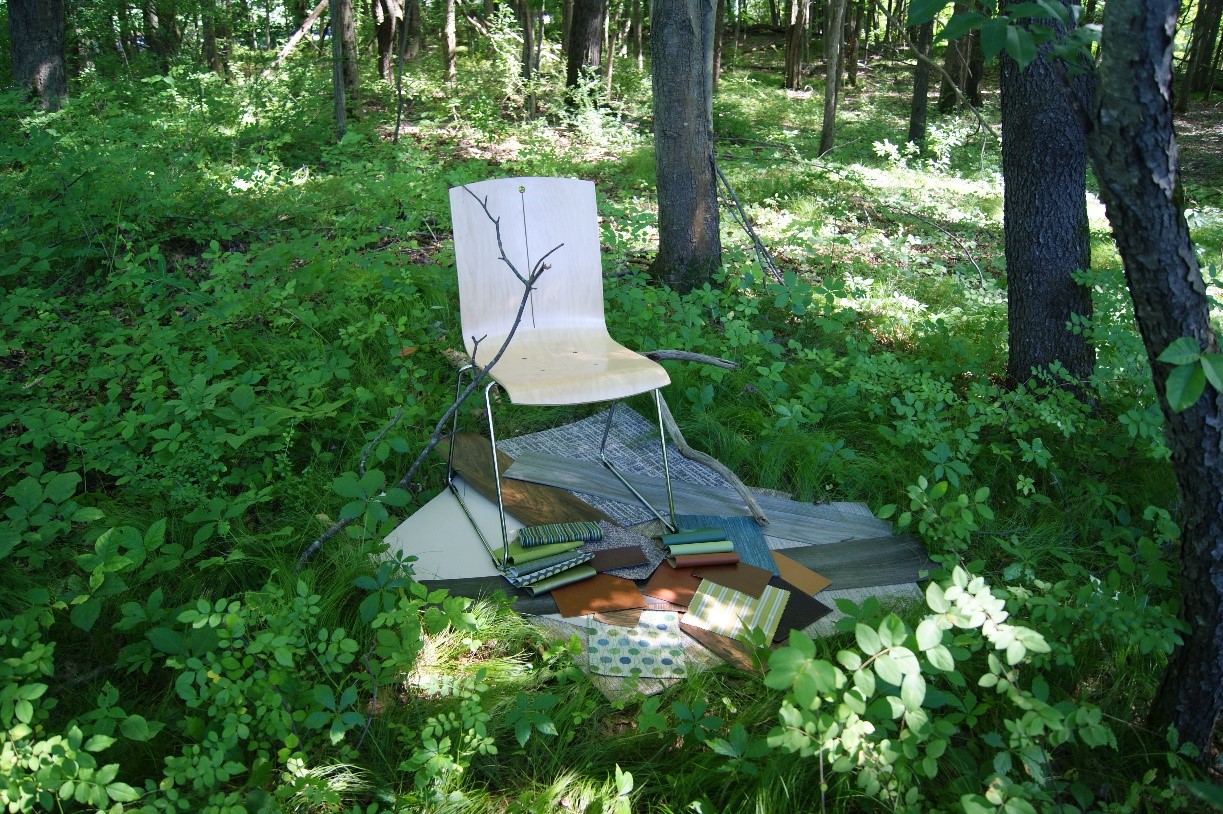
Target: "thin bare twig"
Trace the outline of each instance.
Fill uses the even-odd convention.
[[[770,253],[753,228],[747,215],[729,182],[722,172],[715,159],[711,156],[711,163],[729,198],[732,216],[749,237],[763,270],[772,274],[777,282],[784,285],[784,280]]]
[[[364,448],[358,466],[358,475],[362,477],[365,475],[365,465],[368,458],[374,447],[399,421],[402,417],[404,407],[400,406],[391,420]]]
[[[551,267],[544,260],[564,245],[560,244],[549,251],[535,263],[528,276],[523,276],[505,254],[500,234],[499,219],[493,216],[484,202],[480,203],[490,221],[494,223],[496,237],[501,259],[524,285],[523,293],[513,322],[508,333],[491,361],[483,367],[475,363],[475,356],[480,341],[473,338],[473,362],[476,372],[468,386],[463,390],[438,421],[428,442],[403,476],[394,486],[400,489],[407,489],[417,471],[432,451],[440,442],[446,427],[468,396],[482,384],[491,368],[501,359],[516,333],[535,285],[541,275]],[[353,517],[335,522],[304,550],[296,564],[298,571],[329,540],[341,532],[357,518],[364,515]],[[477,197],[464,185],[465,190],[479,202]]]
[[[904,26],[880,4],[875,5],[896,28],[905,45],[916,57],[920,61],[937,72],[941,78],[948,82],[953,89],[960,104],[970,110],[980,124],[996,141],[1001,142],[1001,138],[976,107],[969,101],[951,75],[946,71],[942,65],[917,49],[909,38]]]
[[[985,277],[981,268],[972,256],[967,247],[958,236],[936,223],[921,215],[894,204],[882,203],[882,206],[909,216],[921,221],[937,229],[957,243],[963,251],[965,256],[978,272],[981,284],[985,286],[986,282]]]
[[[654,350],[640,354],[654,361],[670,360],[675,361],[688,361],[706,364],[730,370],[738,369],[738,364],[729,360],[694,352],[679,350]]]

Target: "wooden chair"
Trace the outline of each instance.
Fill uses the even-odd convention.
[[[513,404],[545,406],[612,402],[600,449],[600,459],[663,524],[674,531],[674,509],[659,389],[669,383],[669,376],[659,364],[618,344],[608,333],[605,322],[598,220],[593,182],[575,179],[531,177],[488,180],[450,189],[450,197],[464,345],[473,362],[458,372],[458,392],[462,393],[465,376],[490,363],[514,327],[532,271],[546,263],[534,285],[507,350],[488,371],[490,379],[484,395],[501,522],[502,554],[500,565],[505,566],[509,545],[490,391],[499,385]],[[634,488],[604,453],[617,401],[623,398],[652,391],[655,399],[668,501],[669,520]],[[452,458],[447,480],[453,492],[454,471]]]

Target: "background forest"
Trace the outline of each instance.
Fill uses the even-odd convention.
[[[999,83],[1023,61],[1067,86],[1113,8],[1152,10],[1157,1],[1089,0],[1075,26],[1051,3],[980,9],[961,3],[847,0],[678,4],[716,20],[713,155],[723,176],[719,268],[693,280],[660,267],[654,124],[663,115],[651,92],[650,4],[629,0],[523,3],[375,0],[368,5],[232,0],[8,0],[0,33],[0,120],[0,645],[0,799],[10,811],[411,812],[1194,811],[1223,808],[1211,710],[1175,707],[1179,688],[1160,685],[1173,651],[1198,654],[1189,685],[1219,697],[1219,626],[1186,624],[1185,601],[1208,608],[1223,552],[1208,535],[1182,551],[1182,528],[1216,528],[1178,488],[1177,416],[1203,415],[1220,400],[1218,345],[1223,235],[1218,101],[1220,0],[1184,4],[1173,50],[1182,174],[1174,192],[1195,241],[1180,259],[1203,277],[1207,329],[1153,368],[1115,242],[1091,177],[1079,235],[1091,257],[1071,253],[1062,279],[1090,301],[1071,317],[1043,316],[1047,331],[1088,349],[1088,362],[1015,362],[1013,218],[1004,233]],[[857,500],[922,537],[936,563],[922,609],[843,604],[842,636],[759,651],[756,673],[719,666],[652,698],[610,704],[577,667],[578,645],[550,640],[497,597],[471,602],[417,584],[408,561],[386,559],[382,537],[443,487],[444,461],[431,455],[399,486],[449,405],[460,333],[447,188],[509,174],[592,178],[598,187],[610,332],[640,349],[679,348],[734,359],[737,371],[668,362],[668,399],[689,442],[723,461],[747,482],[813,501]],[[578,416],[560,410],[508,412],[508,434]],[[1075,217],[1074,187],[1042,199]],[[1161,724],[1198,717],[1193,737]],[[1056,149],[1036,156],[1051,179]],[[1201,627],[1205,644],[1174,651]],[[339,520],[345,528],[302,557]]]

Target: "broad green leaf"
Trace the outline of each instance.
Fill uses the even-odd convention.
[[[230,394],[230,399],[237,410],[241,413],[246,413],[253,407],[257,399],[254,389],[249,384],[243,384],[236,387]]]
[[[913,0],[909,3],[907,25],[912,26],[922,25],[932,20],[949,4],[950,0]]]
[[[925,652],[926,657],[932,666],[940,670],[947,672],[951,672],[955,670],[955,663],[950,651],[948,648],[942,645],[938,645]]]
[[[1158,361],[1178,366],[1196,362],[1201,356],[1201,350],[1197,341],[1187,336],[1181,336],[1168,345],[1162,353],[1157,357]]]
[[[174,655],[181,653],[186,645],[182,634],[174,630],[163,627],[155,627],[146,632],[145,636],[159,652]]]
[[[927,587],[926,592],[927,603],[931,610],[937,613],[946,613],[952,605],[946,600],[944,592],[941,586],[934,582],[930,582]]]
[[[925,698],[926,690],[926,682],[919,673],[905,675],[901,685],[900,697],[907,710],[912,710],[920,708]]]
[[[1220,393],[1223,393],[1223,354],[1217,353],[1208,353],[1202,355],[1200,360],[1201,366],[1207,379],[1215,390]]]
[[[135,741],[147,741],[153,738],[164,728],[164,723],[157,721],[150,722],[141,715],[131,715],[122,722],[120,728],[123,735],[128,738]]]
[[[47,485],[45,491],[45,497],[58,505],[74,495],[81,478],[78,473],[72,472],[70,473],[62,473],[55,475]]]
[[[984,21],[989,18],[978,12],[955,13],[948,23],[938,35],[938,39],[944,39],[948,41],[954,41],[970,31],[981,27]]]
[[[1006,44],[1008,24],[1006,18],[994,18],[983,23],[981,27],[981,45],[986,64],[996,58]]]
[[[903,674],[896,662],[888,653],[879,653],[873,664],[875,672],[881,680],[891,684],[899,686],[903,679]]]
[[[27,477],[8,489],[5,494],[13,499],[16,504],[30,514],[43,503],[43,489],[37,480],[31,477]]]
[[[1170,407],[1177,412],[1184,411],[1196,403],[1204,391],[1206,380],[1201,364],[1185,364],[1175,368],[1170,372],[1166,384],[1166,396]]]
[[[926,618],[918,626],[916,633],[916,638],[919,650],[925,652],[940,644],[943,637],[943,630],[936,618]]]
[[[855,629],[857,643],[861,650],[869,656],[877,653],[882,649],[882,645],[879,635],[874,629],[867,625],[859,623]]]
[[[104,750],[116,742],[116,738],[101,734],[94,734],[84,744],[84,750],[90,752],[99,752]]]
[[[91,598],[83,603],[74,607],[69,615],[73,624],[85,631],[89,632],[98,619],[102,606],[101,599]]]
[[[1024,68],[1036,58],[1037,48],[1032,32],[1020,26],[1008,25],[1006,33],[1006,49],[1009,56],[1016,61],[1020,67]]]

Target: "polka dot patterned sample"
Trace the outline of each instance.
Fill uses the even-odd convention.
[[[643,611],[636,626],[619,626],[602,623],[592,617],[588,617],[588,653],[591,672],[602,675],[653,678],[675,678],[687,675],[679,623],[679,614],[673,611]]]

